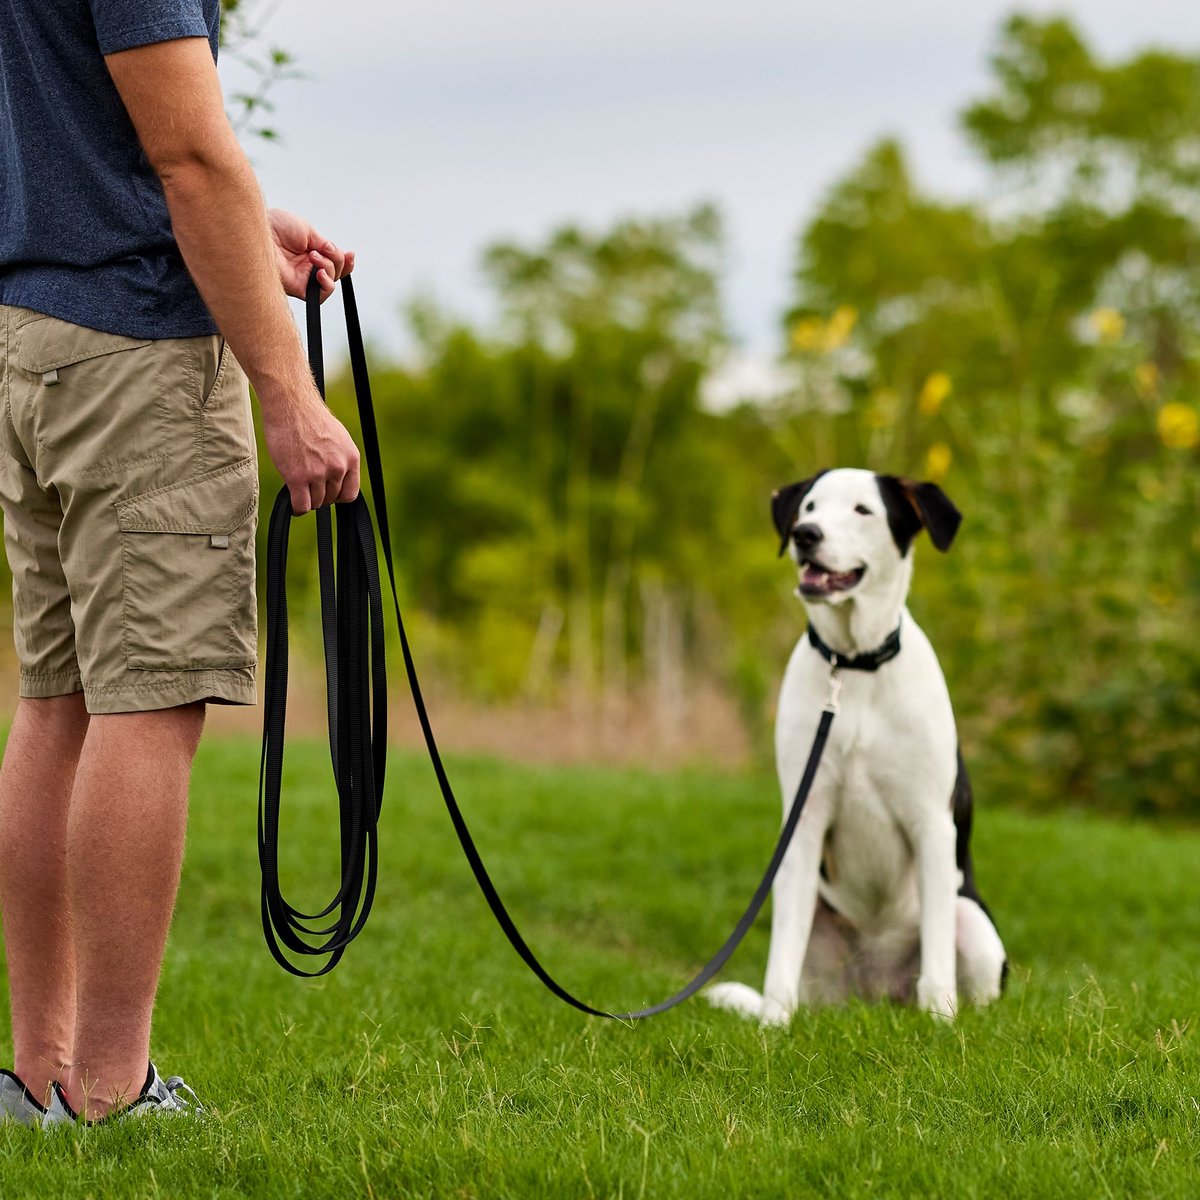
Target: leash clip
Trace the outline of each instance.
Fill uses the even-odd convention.
[[[830,691],[826,702],[822,711],[837,715],[840,710],[839,699],[842,682],[841,673],[837,653],[832,653],[830,659],[831,668],[829,677]]]

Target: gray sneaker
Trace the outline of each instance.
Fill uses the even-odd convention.
[[[140,1117],[154,1113],[168,1113],[186,1115],[198,1115],[206,1111],[192,1089],[178,1076],[170,1076],[164,1082],[151,1060],[146,1082],[139,1096],[127,1107],[117,1114],[120,1119]]]
[[[45,1130],[64,1125],[74,1125],[77,1120],[76,1114],[67,1102],[60,1084],[56,1081],[52,1086],[49,1104],[45,1109],[40,1122],[41,1128]]]
[[[31,1126],[42,1125],[46,1111],[16,1074],[6,1069],[0,1069],[0,1123],[13,1122]]]
[[[137,1097],[129,1105],[111,1113],[111,1119],[122,1120],[160,1113],[169,1113],[175,1115],[198,1115],[205,1111],[192,1089],[178,1075],[163,1080],[151,1061],[146,1081]],[[79,1118],[68,1102],[59,1084],[54,1083],[50,1103],[40,1121],[43,1129],[67,1122],[77,1122]],[[80,1122],[84,1124],[93,1124],[96,1122]]]

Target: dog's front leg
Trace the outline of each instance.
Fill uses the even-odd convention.
[[[786,1024],[800,1002],[802,970],[811,933],[817,902],[820,862],[828,825],[828,805],[814,796],[805,811],[774,882],[772,897],[772,929],[763,998],[762,1023],[767,1024]]]
[[[918,1005],[935,1016],[951,1019],[955,1016],[957,1005],[956,959],[956,903],[958,882],[955,858],[955,830],[951,814],[947,811],[928,815],[913,832],[917,868],[920,909],[920,973],[917,983]]]

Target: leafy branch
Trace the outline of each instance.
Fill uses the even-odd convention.
[[[279,0],[264,7],[251,0],[222,0],[222,50],[251,71],[258,79],[253,89],[235,93],[229,98],[235,110],[229,116],[235,132],[269,141],[279,141],[279,132],[264,121],[275,109],[271,96],[278,83],[306,78],[305,73],[297,69],[294,55],[276,45],[263,46],[263,30],[279,6]]]

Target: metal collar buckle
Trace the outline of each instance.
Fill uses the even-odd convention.
[[[837,715],[840,709],[839,699],[842,681],[838,657],[836,653],[832,653],[830,659],[829,683],[830,687],[829,695],[822,711]]]

